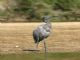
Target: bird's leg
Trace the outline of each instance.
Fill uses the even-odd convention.
[[[38,45],[39,43],[37,41],[36,45],[36,49],[38,49]]]
[[[44,39],[44,46],[45,54],[47,52],[46,41]]]
[[[36,49],[38,49],[39,39],[39,37],[38,37],[36,45]]]
[[[45,56],[45,60],[46,60],[47,56],[46,55],[47,51],[46,42],[44,39],[44,46]]]

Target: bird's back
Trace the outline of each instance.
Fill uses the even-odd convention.
[[[48,37],[50,33],[51,27],[49,24],[45,23],[39,26],[33,31],[33,36],[36,43],[38,41],[39,42]]]

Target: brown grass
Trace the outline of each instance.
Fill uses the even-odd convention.
[[[43,23],[1,23],[0,26],[0,52],[5,52],[3,53],[8,52],[8,53],[11,52],[11,53],[18,52],[22,52],[23,49],[34,49],[35,47],[34,41],[32,35],[33,28],[34,29],[39,25]],[[55,52],[64,52],[62,51],[67,52],[80,51],[80,22],[64,22],[62,23],[52,23],[53,27],[52,32],[49,38],[45,39],[47,40],[46,44],[47,42],[47,47],[48,51]],[[43,42],[40,42],[39,47],[39,48],[42,52],[43,48]]]

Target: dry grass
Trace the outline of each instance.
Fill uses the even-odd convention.
[[[34,41],[33,40],[32,33],[33,29],[34,29],[39,25],[42,23],[1,23],[0,26],[0,52],[5,52],[3,53],[7,52],[11,52],[12,53],[17,52],[21,52],[22,49],[34,49],[35,47]],[[47,45],[48,51],[60,52],[64,51],[67,52],[80,51],[80,22],[64,22],[62,23],[52,23],[53,27],[52,32],[49,38],[45,40],[47,40]],[[43,42],[40,42],[39,49],[43,50]]]

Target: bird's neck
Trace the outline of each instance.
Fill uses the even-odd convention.
[[[46,22],[47,26],[50,26],[48,27],[52,28],[52,26],[51,22]]]
[[[49,21],[47,22],[45,23],[47,24],[51,24],[51,22]]]

